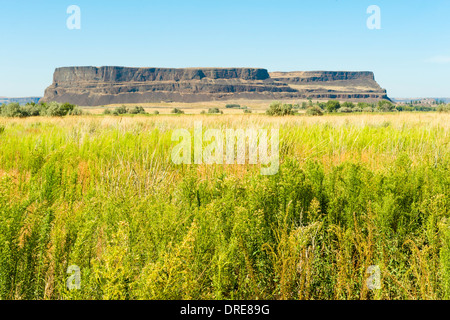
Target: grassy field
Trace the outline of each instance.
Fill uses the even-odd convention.
[[[207,112],[209,108],[218,108],[224,112],[224,114],[243,114],[243,109],[227,109],[224,107],[228,104],[237,104],[243,106],[247,106],[254,113],[265,113],[269,105],[268,100],[253,100],[239,99],[237,100],[217,101],[213,101],[190,103],[170,102],[150,103],[128,104],[113,104],[101,107],[82,107],[82,109],[94,115],[104,113],[105,108],[113,110],[123,105],[127,107],[133,107],[137,105],[142,106],[146,112],[151,113],[158,111],[162,115],[166,115],[170,114],[173,108],[178,108],[183,110],[187,114],[199,114],[203,111]],[[281,101],[285,103],[295,104],[309,101],[305,99],[286,99]]]
[[[428,113],[393,113],[311,117],[300,116],[270,117],[262,115],[100,116],[12,119],[0,118],[0,299],[450,299],[450,114]],[[277,175],[262,176],[257,165],[176,165],[171,162],[172,132],[178,128],[192,129],[194,121],[203,121],[203,128],[280,128],[280,169]],[[80,290],[68,290],[66,283],[70,276],[66,269],[77,264],[81,272]],[[380,286],[377,290],[367,286],[371,265],[380,269]]]

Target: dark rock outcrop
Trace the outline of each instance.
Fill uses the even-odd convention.
[[[289,83],[302,83],[321,82],[346,81],[375,81],[373,72],[366,71],[360,72],[336,71],[299,71],[297,72],[273,72],[270,74],[271,78]]]
[[[114,83],[129,82],[181,81],[200,80],[206,78],[214,80],[219,79],[261,80],[265,80],[270,78],[269,73],[264,69],[236,68],[199,68],[201,69],[193,68],[178,69],[172,68],[139,68],[117,67],[67,67],[56,69],[54,75],[54,83],[92,82]]]
[[[187,68],[183,69],[167,68],[88,67],[66,67],[56,69],[52,85],[46,89],[43,101],[69,102],[83,106],[92,106],[114,104],[156,102],[166,101],[175,102],[193,102],[217,100],[242,99],[287,99],[300,98],[323,99],[357,99],[372,100],[387,99],[386,92],[375,82],[373,72],[276,72],[269,74],[267,70],[254,68]]]
[[[387,95],[386,90],[381,88],[375,80],[373,72],[365,71],[359,72],[337,71],[297,71],[295,72],[274,72],[270,73],[271,79],[277,82],[286,84],[297,90],[300,97],[308,99],[328,99],[351,100],[357,100],[374,101],[383,99],[390,100]]]

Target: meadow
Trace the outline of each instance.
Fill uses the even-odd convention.
[[[264,115],[213,115],[103,116],[0,118],[0,299],[450,299],[450,113],[407,113],[269,117]],[[172,131],[179,128],[192,129],[194,121],[202,121],[204,128],[280,128],[280,168],[277,175],[261,176],[258,165],[176,165],[171,162]],[[78,266],[81,273],[80,289],[69,290],[65,284],[71,275],[67,270],[72,265]],[[371,265],[380,269],[380,287],[374,290],[367,285]]]

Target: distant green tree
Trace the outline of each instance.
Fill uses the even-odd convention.
[[[330,113],[335,112],[341,107],[339,101],[333,100],[331,100],[326,103],[326,110]]]
[[[344,102],[341,107],[344,108],[344,107],[346,108],[353,109],[355,107],[354,103],[350,102]]]
[[[39,116],[41,112],[39,106],[34,103],[29,103],[22,107],[21,107],[23,115],[32,117],[33,116]]]
[[[357,107],[362,109],[362,110],[368,107],[370,107],[370,105],[368,103],[364,102],[358,102],[357,105]]]
[[[387,100],[380,100],[378,103],[378,110],[384,112],[389,112],[394,110],[394,104]]]
[[[64,114],[65,112],[65,115],[69,114],[72,110],[73,111],[76,107],[77,106],[69,103],[65,103],[61,105],[61,109]]]
[[[68,109],[69,108],[64,107],[56,102],[50,102],[47,107],[46,109],[41,111],[41,115],[53,117],[61,117],[67,115]]]
[[[83,112],[78,106],[66,103],[62,104],[55,102],[51,102],[47,103],[38,104],[34,103],[28,103],[22,106],[18,103],[3,104],[0,109],[0,115],[7,117],[22,117],[45,116],[54,116],[79,115],[83,114]]]
[[[2,116],[7,117],[24,117],[26,116],[21,109],[20,104],[18,103],[8,103],[10,104],[2,105],[1,112]]]

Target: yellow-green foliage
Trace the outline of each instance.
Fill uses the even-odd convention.
[[[346,116],[301,117],[231,116],[88,117],[66,118],[0,119],[0,299],[450,299],[450,114],[431,114],[354,115]],[[170,162],[172,131],[177,128],[192,129],[194,120],[202,120],[204,128],[280,127],[280,172],[273,176],[261,176],[257,165],[208,166],[204,165],[177,166]],[[381,290],[369,290],[366,285],[367,267],[378,264],[381,271]],[[81,268],[81,290],[66,289],[67,268],[75,264]]]

